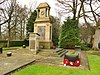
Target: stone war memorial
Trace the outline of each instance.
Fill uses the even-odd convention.
[[[38,7],[37,8],[37,17],[34,24],[34,32],[30,33],[29,40],[29,49],[34,52],[35,52],[36,55],[36,52],[40,49],[38,48],[50,49],[52,45],[52,24],[50,22],[50,7],[46,2],[44,3],[40,3]]]
[[[63,61],[64,66],[70,65],[71,66],[80,66],[82,61],[81,62],[81,58],[83,59],[83,58],[82,56],[86,53],[84,52],[82,53],[83,55],[81,56],[81,53],[80,48],[79,50],[70,49],[58,48],[57,47],[54,51],[54,49],[50,49],[52,46],[52,24],[50,22],[50,7],[46,2],[44,3],[40,3],[38,7],[37,8],[37,17],[34,23],[34,32],[30,33],[29,40],[29,48],[33,53],[35,56],[37,53],[37,56],[40,55],[45,57],[40,59],[43,59],[43,60],[40,61],[47,61],[46,62],[49,60],[45,58],[47,57],[45,56],[49,57],[47,56],[53,56],[51,57],[55,56],[59,57],[54,60],[57,60],[58,58],[58,63],[57,61],[56,65],[57,63],[62,64]],[[84,61],[86,61],[87,64],[87,60],[86,57]],[[44,60],[44,58],[46,59],[47,60]],[[51,61],[53,60],[51,59],[50,59]],[[41,51],[39,51],[40,50],[41,48]],[[38,54],[38,50],[39,52]],[[42,53],[43,52],[45,53]],[[50,63],[51,65],[51,62]]]

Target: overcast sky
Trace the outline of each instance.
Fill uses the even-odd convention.
[[[51,9],[50,14],[54,16],[56,16],[57,15],[55,9],[55,2],[57,1],[53,0],[17,0],[20,4],[24,6],[25,5],[27,5],[29,8],[32,4],[32,7],[33,9],[39,5],[41,3],[46,2],[50,5]],[[34,3],[36,6],[34,8]]]
[[[57,10],[56,12],[56,8],[57,8],[55,4],[56,2],[56,0],[17,0],[19,3],[20,4],[24,6],[25,5],[30,8],[31,5],[33,9],[33,10],[41,3],[46,2],[50,5],[51,9],[50,11],[50,15],[60,17],[62,23],[65,19],[65,17],[58,15]],[[83,23],[84,22],[83,19],[80,19],[80,22]],[[71,16],[70,13],[66,15],[70,16],[69,15]],[[35,6],[35,7],[34,8],[34,6]],[[86,6],[86,8],[87,8],[87,7]]]

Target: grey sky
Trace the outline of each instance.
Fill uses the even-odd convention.
[[[39,5],[40,3],[45,2],[46,2],[50,5],[51,9],[51,10],[50,14],[54,16],[56,16],[57,15],[55,9],[55,2],[57,1],[53,0],[16,0],[22,5],[27,5],[28,7],[32,6],[33,9]],[[34,4],[36,4],[36,6],[34,8]]]

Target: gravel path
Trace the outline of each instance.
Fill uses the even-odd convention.
[[[0,75],[4,75],[4,74],[9,72],[17,68],[19,68],[19,67],[24,65],[35,60],[34,57],[34,56],[31,51],[30,51],[27,49],[22,49],[18,50],[14,51],[14,50],[10,52],[12,52],[12,56],[11,57],[7,57],[6,53],[7,55],[7,52],[3,52],[3,54],[0,54]]]

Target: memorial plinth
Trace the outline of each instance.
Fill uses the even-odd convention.
[[[29,49],[34,53],[32,54],[36,54],[38,52],[39,48],[39,40],[38,42],[39,38],[39,35],[36,33],[30,33],[30,34],[29,38],[30,36],[29,41]]]

